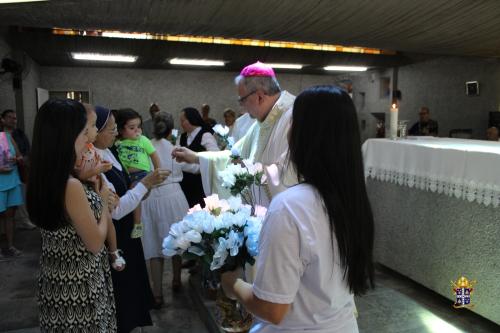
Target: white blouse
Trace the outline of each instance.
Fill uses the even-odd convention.
[[[201,144],[208,151],[218,151],[220,150],[214,137],[211,133],[205,132],[202,137]],[[187,145],[189,146],[200,131],[202,127],[196,127],[192,132],[187,135]]]
[[[113,210],[112,215],[112,219],[118,220],[124,217],[131,212],[137,208],[143,198],[148,191],[146,187],[139,181],[136,186],[129,190],[122,196],[120,198],[118,206]],[[102,160],[111,162],[115,168],[123,172],[121,165],[109,149],[101,149],[95,148]],[[106,182],[108,186],[112,191],[116,192],[113,184],[108,180],[104,174],[102,174],[103,178]]]
[[[317,333],[353,333],[358,332],[357,322],[354,316],[354,299],[343,277],[343,269],[340,265],[337,242],[330,229],[328,216],[325,211],[322,199],[317,191],[310,185],[300,184],[286,190],[275,197],[268,210],[260,235],[259,253],[256,264],[256,276],[252,287],[254,295],[265,301],[282,304],[292,304],[289,311],[278,326],[256,318],[250,333],[291,332],[300,332],[309,331]]]

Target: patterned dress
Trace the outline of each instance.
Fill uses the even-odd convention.
[[[41,332],[116,332],[115,304],[107,251],[105,247],[96,255],[87,250],[72,225],[68,223],[65,227],[52,231],[41,229],[42,241],[42,252],[40,260],[40,272],[38,284],[39,289],[38,298]],[[102,208],[102,202],[100,196],[89,187],[84,186],[86,195],[96,219],[100,219]]]

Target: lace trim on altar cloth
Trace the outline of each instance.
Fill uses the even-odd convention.
[[[500,186],[492,184],[487,184],[474,181],[457,178],[446,177],[431,175],[422,175],[412,174],[405,172],[372,167],[365,168],[365,177],[409,187],[428,191],[435,192],[471,202],[475,201],[486,206],[498,207],[500,204]]]

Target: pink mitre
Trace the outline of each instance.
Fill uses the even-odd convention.
[[[246,77],[253,77],[257,76],[268,77],[275,77],[275,73],[273,69],[269,66],[259,61],[255,63],[244,67],[240,73],[241,76]]]

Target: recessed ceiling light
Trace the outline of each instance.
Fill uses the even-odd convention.
[[[301,64],[296,64],[278,63],[264,63],[269,66],[270,66],[275,69],[302,69],[303,65]]]
[[[136,61],[138,57],[136,56],[110,54],[88,53],[71,53],[73,59],[78,60],[96,61],[115,62],[127,62],[131,63]]]
[[[344,71],[348,72],[357,71],[365,71],[369,68],[365,67],[359,66],[327,66],[322,69],[329,71]]]
[[[49,1],[47,0],[11,0],[3,1],[5,0],[0,0],[0,4],[18,3],[30,2],[34,2]]]
[[[225,65],[224,61],[217,60],[197,59],[188,59],[178,58],[174,58],[169,60],[169,63],[173,65],[181,65],[202,66],[223,66]]]

